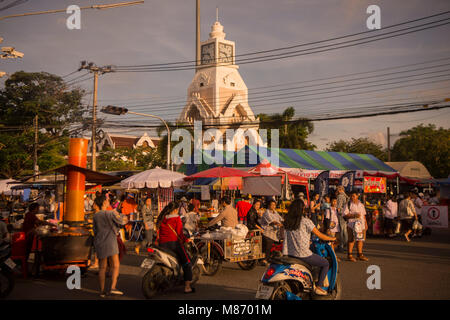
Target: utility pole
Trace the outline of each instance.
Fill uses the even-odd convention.
[[[390,129],[391,128],[387,127],[387,144],[388,158],[388,162],[392,161],[391,160],[391,155],[390,148],[391,150],[390,141]]]
[[[91,144],[92,148],[91,157],[91,170],[96,170],[96,130],[97,108],[97,103],[98,81],[98,75],[101,74],[112,72],[114,71],[112,66],[108,66],[100,67],[96,66],[95,64],[91,62],[87,63],[86,61],[82,61],[79,70],[80,71],[83,69],[89,70],[90,72],[94,73],[94,84],[93,99],[92,122],[92,131]]]
[[[196,68],[196,72],[201,63],[201,55],[200,40],[201,42],[200,35],[200,0],[196,0]]]
[[[38,115],[35,115],[34,122],[34,133],[35,137],[34,142],[34,151],[33,164],[33,168],[34,176],[36,176],[38,173],[38,166],[37,162],[38,158],[37,156],[38,142]],[[35,177],[33,178],[35,179]]]

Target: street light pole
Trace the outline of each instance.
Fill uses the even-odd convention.
[[[166,121],[162,118],[158,116],[147,114],[128,111],[129,114],[133,114],[137,115],[150,117],[158,119],[163,122],[166,128],[167,132],[168,139],[167,154],[167,168],[168,170],[172,170],[171,163],[170,151],[171,141],[171,135],[169,126],[168,126]]]
[[[104,107],[100,111],[107,114],[118,115],[122,115],[128,113],[136,115],[154,118],[159,119],[165,125],[167,132],[168,141],[167,150],[167,168],[168,170],[172,170],[170,153],[171,147],[170,149],[171,143],[171,134],[170,129],[166,121],[162,118],[161,117],[149,114],[128,111],[128,109],[124,107],[120,107],[114,106],[108,105],[110,106]]]

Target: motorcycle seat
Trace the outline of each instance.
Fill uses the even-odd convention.
[[[312,266],[311,265],[296,257],[290,256],[281,256],[283,257],[271,259],[270,261],[275,263],[284,264],[299,264],[304,266],[310,270],[312,270]]]
[[[166,253],[176,258],[177,258],[177,254],[173,251],[169,249],[163,247],[157,246],[153,246],[153,248]]]

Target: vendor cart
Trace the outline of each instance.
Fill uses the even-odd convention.
[[[207,275],[212,276],[219,272],[224,261],[233,263],[236,262],[244,270],[250,270],[254,268],[258,260],[263,258],[266,256],[262,252],[262,236],[260,230],[253,230],[248,232],[247,237],[238,239],[231,237],[225,237],[215,233],[210,234],[208,233],[203,234],[195,238],[195,241],[203,261],[203,272]]]

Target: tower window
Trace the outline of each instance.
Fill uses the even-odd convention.
[[[202,81],[200,84],[200,87],[203,87],[204,85],[204,83]]]
[[[231,87],[235,87],[235,83],[233,82],[231,82],[230,85]]]

